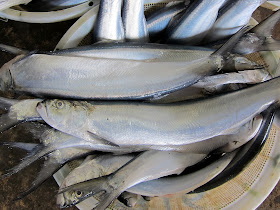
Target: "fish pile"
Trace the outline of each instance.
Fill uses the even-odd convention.
[[[144,12],[145,0],[103,0],[99,1],[73,0],[46,1],[42,0],[22,0],[0,1],[0,17],[26,22],[56,22],[84,15],[77,22],[89,14],[95,18],[91,35],[95,43],[91,45],[45,52],[24,50],[1,44],[0,49],[18,55],[0,68],[0,88],[3,94],[15,96],[11,98],[0,97],[0,106],[7,112],[0,117],[0,131],[4,132],[20,123],[31,121],[36,122],[34,130],[41,143],[36,144],[21,142],[0,142],[0,144],[27,150],[28,154],[21,162],[2,175],[1,179],[15,174],[42,157],[47,157],[41,170],[29,189],[20,194],[16,199],[21,199],[33,191],[67,162],[82,157],[86,157],[83,163],[72,171],[64,180],[59,189],[57,203],[62,208],[75,205],[92,196],[98,198],[99,203],[91,208],[105,209],[118,197],[128,206],[134,206],[142,195],[148,201],[150,197],[191,192],[206,191],[227,181],[242,170],[257,155],[266,139],[273,121],[280,95],[280,77],[273,78],[265,67],[248,59],[245,55],[261,51],[280,50],[280,42],[271,38],[273,28],[280,18],[279,10],[255,27],[247,26],[254,11],[266,1],[262,0],[210,0],[172,1],[156,11]],[[29,99],[17,99],[21,95],[29,96]],[[16,10],[14,6],[19,5],[22,10]]]

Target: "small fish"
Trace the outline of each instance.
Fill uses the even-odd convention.
[[[171,43],[179,43],[191,45],[196,45],[200,43],[204,37],[212,27],[214,24],[218,15],[218,12],[225,0],[197,0],[192,3],[186,10],[183,15],[182,15],[174,21],[170,22],[170,23],[167,27],[165,37],[166,42]]]
[[[93,33],[93,35],[95,42],[102,41],[120,41],[124,40],[125,37],[124,32],[123,21],[122,23],[121,12],[122,0],[101,0],[100,3],[98,15],[95,25]]]
[[[65,188],[58,192],[61,193],[71,190],[76,190],[81,191],[82,195],[78,201],[74,203],[67,205],[74,205],[80,202],[88,197],[101,192],[105,192],[101,195],[101,199],[96,209],[104,209],[116,198],[124,191],[130,187],[141,182],[159,178],[160,177],[181,172],[188,166],[194,165],[196,163],[202,160],[206,155],[193,154],[189,153],[182,153],[159,151],[147,151],[142,153],[134,159],[111,175],[105,176],[95,179],[90,180],[73,185]],[[157,164],[163,162],[166,164]]]
[[[253,12],[262,4],[266,1],[264,0],[233,0],[229,2],[228,2],[226,6],[223,10],[219,12],[219,15],[215,23],[209,32],[205,37],[204,40],[208,43],[227,38],[234,34],[241,28],[247,24],[248,24]]]
[[[147,27],[146,19],[144,15],[144,0],[124,0],[123,3],[122,14],[122,18],[124,27],[124,31],[125,39],[128,42],[144,42],[144,43],[149,41],[149,37]]]

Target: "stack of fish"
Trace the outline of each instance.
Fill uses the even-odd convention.
[[[0,106],[8,112],[2,115],[0,121],[0,128],[2,132],[22,122],[31,121],[45,122],[36,126],[36,133],[40,132],[40,144],[1,142],[1,144],[26,150],[30,153],[17,165],[4,174],[3,178],[18,172],[40,158],[47,157],[43,167],[29,189],[18,196],[20,200],[35,189],[67,162],[76,158],[88,156],[82,165],[74,170],[66,177],[59,190],[58,203],[62,208],[74,205],[93,195],[97,196],[99,201],[95,209],[104,209],[122,193],[128,205],[132,207],[140,196],[159,196],[178,193],[187,193],[203,186],[206,190],[208,181],[220,183],[230,170],[227,166],[231,162],[231,167],[237,166],[239,159],[261,148],[273,120],[275,105],[279,100],[279,89],[280,78],[274,78],[260,65],[244,57],[245,54],[266,50],[279,49],[279,42],[271,38],[271,31],[280,17],[280,10],[254,28],[246,27],[254,10],[262,4],[265,0],[211,0],[173,1],[158,11],[144,15],[144,0],[62,1],[51,1],[36,0],[30,1],[0,1],[1,17],[12,19],[10,7],[18,4],[29,3],[24,8],[37,11],[56,10],[52,13],[63,13],[77,7],[90,7],[99,8],[93,32],[94,45],[49,52],[31,52],[0,44],[2,49],[19,55],[0,68],[0,88],[6,94],[13,94],[16,98],[20,93],[38,98],[23,100],[0,98]],[[70,17],[78,17],[76,13]]]

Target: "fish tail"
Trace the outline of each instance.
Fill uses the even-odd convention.
[[[17,173],[28,166],[32,163],[48,154],[54,150],[49,149],[51,148],[49,147],[47,147],[41,144],[39,144],[25,157],[23,159],[19,164],[8,170],[7,171],[5,174],[1,175],[0,180],[10,176],[16,173]]]
[[[13,54],[18,55],[26,55],[30,53],[29,51],[21,49],[16,47],[10,46],[4,44],[0,44],[0,50],[3,51]]]
[[[17,148],[30,152],[37,146],[39,145],[35,143],[31,143],[15,142],[0,142],[0,146],[1,145],[13,148]]]
[[[111,204],[113,200],[117,198],[121,193],[122,192],[118,190],[111,185],[110,186],[109,179],[110,181],[110,176],[105,176],[94,179],[72,185],[59,190],[58,194],[63,193],[69,191],[74,191],[78,192],[79,191],[82,195],[79,199],[79,200],[74,203],[67,205],[70,206],[75,205],[79,203],[89,197],[97,194],[103,192],[103,194],[99,196],[98,200],[100,200],[98,204],[94,209],[98,209],[99,210],[104,209]]]
[[[250,27],[248,26],[244,26],[246,27],[243,27],[235,34],[221,47],[212,54],[212,55],[216,56],[214,55],[225,55],[232,51],[235,46],[243,35],[248,31]]]
[[[57,161],[53,158],[49,157],[44,163],[41,169],[36,178],[32,183],[30,188],[25,191],[21,192],[17,197],[12,200],[15,201],[19,200],[23,198],[35,190],[42,184],[50,177],[60,168],[63,166],[63,162],[62,164]]]

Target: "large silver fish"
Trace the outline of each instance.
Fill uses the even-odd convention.
[[[88,102],[53,100],[49,100],[38,104],[37,110],[40,115],[49,125],[83,139],[90,141],[92,137],[88,133],[92,133],[100,138],[104,139],[118,145],[142,144],[147,145],[183,145],[197,142],[220,135],[224,135],[239,127],[267,108],[270,105],[279,100],[279,83],[280,79],[279,77],[245,89],[206,99],[169,104],[150,104],[130,102]]]
[[[189,6],[181,17],[170,23],[167,27],[166,32],[166,36],[165,38],[168,43],[181,43],[191,45],[195,45],[200,43],[204,37],[212,27],[218,15],[218,12],[225,0],[196,0]]]
[[[17,92],[21,92],[43,96],[52,96],[68,98],[85,99],[143,99],[165,95],[187,86],[191,85],[203,77],[214,73],[222,67],[225,59],[223,55],[229,51],[243,34],[246,29],[243,29],[221,48],[209,56],[203,58],[190,61],[179,61],[175,59],[171,61],[151,60],[138,61],[134,60],[95,58],[77,56],[71,55],[59,56],[43,54],[34,54],[23,57],[18,57],[3,66],[0,72],[1,79],[0,84],[1,90],[11,89]]]
[[[100,3],[97,20],[96,21],[93,34],[94,34],[94,37],[95,41],[111,41],[115,40],[119,41],[124,40],[124,31],[123,24],[121,16],[121,12],[122,0],[101,0]]]
[[[153,151],[147,151],[142,153],[137,157],[121,168],[114,173],[108,176],[104,176],[97,179],[93,179],[64,188],[59,192],[65,192],[69,190],[78,190],[82,192],[82,196],[77,203],[87,198],[89,196],[91,196],[100,192],[105,192],[101,196],[101,200],[96,209],[104,209],[119,195],[124,191],[130,187],[141,182],[159,178],[160,177],[172,174],[180,173],[187,167],[193,165],[198,162],[202,160],[206,155],[201,154],[179,153],[175,152]],[[69,205],[75,205],[76,203],[73,203]],[[157,164],[163,162],[165,164]]]
[[[248,24],[253,12],[262,4],[267,0],[232,0],[232,1],[227,3],[227,4],[219,14],[219,15],[215,23],[209,32],[204,39],[207,43],[226,38],[230,37],[232,35],[245,25]]]
[[[131,42],[144,42],[144,43],[149,41],[149,37],[147,27],[146,19],[144,15],[144,0],[124,0],[123,4],[122,13],[122,17],[124,28],[124,30],[125,40]]]

